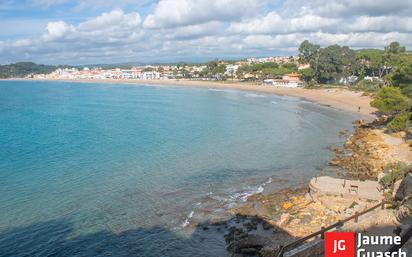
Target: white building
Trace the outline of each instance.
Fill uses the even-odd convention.
[[[265,84],[278,87],[284,87],[293,88],[302,87],[304,86],[304,82],[300,79],[300,74],[295,73],[292,73],[282,76],[282,79],[268,79],[264,80],[264,84]]]

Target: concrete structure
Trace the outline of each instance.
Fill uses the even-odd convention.
[[[304,84],[304,82],[300,79],[301,75],[297,73],[291,73],[283,76],[282,75],[282,79],[268,79],[264,80],[264,83],[270,85],[272,85],[278,87],[288,87],[293,88],[302,87]]]
[[[353,197],[361,199],[379,201],[383,200],[383,192],[380,185],[377,181],[366,181],[350,180],[328,177],[330,176],[323,176],[319,177],[312,178],[309,185],[312,195],[321,194],[338,195],[336,196],[349,197],[347,198]]]

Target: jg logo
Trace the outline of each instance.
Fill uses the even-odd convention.
[[[345,243],[347,241],[343,240],[334,240],[334,245],[333,252],[334,254],[338,252],[339,251],[344,251],[346,250]]]
[[[355,233],[351,232],[326,232],[325,235],[325,243],[324,247],[325,257],[355,257]]]

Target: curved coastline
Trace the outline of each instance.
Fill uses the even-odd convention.
[[[360,93],[342,89],[308,89],[276,88],[250,84],[236,83],[207,82],[199,81],[155,80],[146,81],[140,80],[53,80],[31,80],[34,81],[73,82],[80,83],[90,83],[97,84],[101,83],[120,84],[136,84],[148,86],[155,86],[186,87],[225,90],[235,90],[253,92],[265,94],[272,94],[282,96],[288,96],[316,103],[318,104],[354,114],[359,114],[359,117],[370,119],[374,118],[373,112],[373,108],[369,107],[370,97],[364,96]],[[199,227],[207,226],[192,219],[196,211],[192,210],[186,216],[182,226],[191,229]],[[264,198],[258,199],[262,190],[260,188],[259,191],[245,195],[245,200],[250,197],[253,202],[257,202],[259,205],[268,200]],[[360,112],[358,112],[358,106],[362,106]],[[228,211],[239,211],[237,208]],[[267,184],[266,182],[262,185],[262,189]],[[298,195],[298,193],[292,193],[292,195]],[[247,210],[248,206],[242,210]],[[243,220],[247,221],[248,217]],[[215,222],[219,223],[219,219]],[[23,79],[26,81],[29,79]],[[227,225],[229,223],[223,223]]]
[[[371,97],[362,94],[362,92],[357,92],[341,88],[310,89],[300,88],[287,88],[266,86],[261,84],[246,83],[240,82],[233,82],[229,81],[225,82],[201,81],[197,80],[141,80],[119,79],[45,79],[41,80],[35,79],[5,79],[8,80],[22,80],[45,81],[80,82],[81,83],[100,83],[123,84],[133,84],[156,85],[191,87],[222,89],[229,89],[253,92],[272,94],[283,96],[288,96],[300,98],[308,101],[315,102],[321,105],[335,108],[344,111],[360,114],[361,118],[371,121],[376,117],[375,114],[376,109],[370,106]]]

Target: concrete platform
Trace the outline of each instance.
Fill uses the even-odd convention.
[[[309,184],[311,193],[319,194],[323,194],[336,195],[344,197],[356,197],[360,199],[368,200],[381,201],[383,198],[383,191],[381,191],[381,187],[377,181],[368,181],[348,180],[335,178],[327,176],[322,176],[313,178],[312,178]]]

